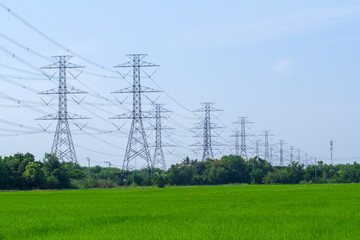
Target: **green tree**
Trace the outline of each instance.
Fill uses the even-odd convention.
[[[43,188],[45,185],[46,181],[44,172],[39,163],[33,162],[29,162],[27,165],[25,170],[23,174],[27,183],[27,185],[31,188]]]

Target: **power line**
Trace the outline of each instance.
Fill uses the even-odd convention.
[[[69,49],[55,40],[44,33],[31,24],[23,18],[17,14],[5,5],[4,3],[0,2],[0,7],[2,7],[6,12],[10,14],[26,26],[41,36],[46,39],[50,42],[69,53],[76,56],[86,62],[92,65],[96,66],[100,68],[108,71],[113,73],[116,72],[92,61],[84,57]]]

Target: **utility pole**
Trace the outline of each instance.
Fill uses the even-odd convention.
[[[331,159],[331,165],[333,165],[333,140],[330,141],[330,145]]]
[[[87,157],[88,165],[88,176],[89,180],[91,177],[90,164],[90,159],[91,158]]]
[[[67,94],[82,94],[86,92],[73,88],[75,87],[68,88],[66,78],[67,69],[80,68],[85,68],[82,66],[67,62],[73,56],[52,56],[57,61],[50,65],[40,68],[43,69],[58,69],[59,80],[59,84],[57,89],[52,89],[44,92],[38,93],[46,95],[53,94],[58,95],[58,113],[48,115],[37,119],[38,120],[57,120],[57,125],[52,146],[51,153],[54,153],[60,161],[64,162],[65,161],[77,162],[77,159],[69,125],[68,120],[81,119],[88,119],[88,118],[74,114],[69,114],[67,110]]]
[[[110,169],[111,165],[112,165],[110,161],[105,161],[103,162],[108,164],[108,180],[110,180]]]
[[[217,111],[221,111],[223,110],[216,109],[211,106],[215,104],[214,103],[208,102],[206,102],[201,104],[205,106],[197,110],[193,111],[194,112],[199,112],[203,113],[202,119],[203,118],[202,122],[200,122],[199,126],[195,127],[195,129],[203,130],[202,131],[202,143],[197,143],[191,146],[201,146],[203,151],[202,160],[203,161],[209,158],[212,159],[214,158],[213,151],[213,146],[218,146],[220,145],[212,141],[212,135],[213,129],[218,128],[220,128],[211,122],[211,113]]]
[[[143,61],[143,59],[148,55],[144,54],[130,54],[125,55],[131,59],[129,62],[115,66],[115,68],[132,68],[133,72],[133,83],[132,87],[124,88],[112,93],[129,93],[133,95],[133,108],[132,112],[115,116],[111,119],[131,119],[132,121],[127,144],[125,155],[123,163],[123,170],[137,169],[136,163],[136,157],[141,159],[145,162],[140,166],[150,169],[152,166],[150,153],[143,123],[143,118],[154,118],[154,114],[150,112],[146,112],[142,111],[142,107],[141,98],[144,93],[149,93],[160,92],[157,90],[146,87],[141,87],[141,68],[148,67],[159,67],[157,65]],[[135,160],[135,164],[132,164],[132,160]]]
[[[163,115],[163,113],[172,112],[168,110],[163,108],[164,104],[155,104],[156,117],[155,132],[156,130],[155,143],[155,147],[153,159],[152,164],[153,162],[152,168],[154,168],[160,165],[163,170],[166,170],[166,164],[163,152],[163,147],[170,147],[173,145],[163,144],[162,139],[162,131],[166,129],[170,129],[172,128],[164,127],[162,125],[162,118],[166,118],[167,117]]]

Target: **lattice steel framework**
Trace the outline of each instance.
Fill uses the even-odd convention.
[[[256,140],[255,145],[256,145],[255,148],[255,153],[256,157],[259,157],[259,140]]]
[[[60,161],[66,161],[77,162],[77,159],[75,150],[69,125],[68,120],[81,119],[86,119],[88,118],[73,114],[69,114],[67,110],[67,94],[75,94],[86,93],[86,92],[76,89],[73,87],[69,88],[67,87],[66,76],[67,69],[76,68],[83,68],[83,66],[78,65],[70,63],[67,61],[73,57],[71,56],[52,56],[57,62],[47,66],[41,68],[44,69],[58,69],[59,81],[59,85],[57,89],[52,89],[38,94],[54,94],[58,95],[58,112],[55,114],[48,115],[37,119],[40,120],[58,120],[52,147],[51,152],[57,156]]]
[[[204,113],[202,122],[199,126],[195,128],[203,131],[202,136],[202,140],[203,138],[202,144],[198,143],[193,145],[194,146],[201,146],[203,151],[202,159],[203,161],[207,159],[208,158],[214,158],[213,150],[213,146],[217,146],[221,145],[217,143],[212,141],[212,132],[214,128],[220,128],[213,123],[212,124],[211,118],[212,112],[218,111],[222,111],[223,110],[216,109],[211,106],[215,104],[211,102],[204,102],[206,103],[201,103],[205,106],[200,109],[193,111],[195,112],[199,112]]]
[[[247,117],[241,117],[240,120],[240,125],[241,123],[240,130],[241,128],[240,135],[240,155],[246,160],[248,159],[247,154],[246,136],[246,129]]]
[[[294,153],[293,155],[294,147],[292,146],[290,146],[290,164],[292,164],[294,160]]]
[[[264,156],[266,161],[269,161],[269,131],[267,130],[264,131],[265,143],[265,149],[264,153],[265,152]]]
[[[148,55],[144,54],[130,54],[125,55],[131,59],[129,62],[115,66],[115,68],[132,68],[133,72],[133,83],[132,87],[121,89],[112,93],[133,93],[133,108],[132,112],[115,116],[111,119],[130,119],[132,120],[125,154],[123,164],[123,169],[126,170],[137,169],[137,157],[144,161],[140,164],[140,168],[151,168],[152,166],[150,153],[143,122],[143,118],[153,118],[156,116],[152,113],[142,111],[141,96],[145,93],[159,92],[160,91],[150,88],[141,86],[141,68],[148,67],[158,67],[158,65],[143,61],[143,59]],[[135,165],[131,161],[135,159]]]
[[[333,140],[330,140],[330,148],[331,156],[330,154],[331,161],[331,165],[333,165]]]
[[[280,166],[284,166],[283,150],[283,140],[280,140]]]
[[[240,132],[239,130],[235,130],[235,134],[230,136],[235,138],[235,155],[237,156],[241,156],[240,153]]]
[[[240,125],[240,132],[237,127],[234,134],[230,136],[235,138],[235,155],[236,155],[240,156],[246,160],[247,160],[247,148],[246,137],[248,136],[246,132],[246,124],[249,123],[253,123],[248,121],[247,122],[247,117],[240,117],[240,119],[232,124]]]
[[[297,155],[298,153],[297,157],[297,161],[300,165],[301,164],[300,159],[301,153],[300,155],[301,150],[299,149],[297,149]]]
[[[155,131],[155,148],[153,157],[152,162],[152,167],[154,168],[160,166],[164,170],[166,170],[166,163],[163,151],[163,147],[173,147],[173,145],[165,144],[162,141],[162,134],[163,130],[168,129],[172,129],[167,127],[162,126],[162,119],[167,117],[163,114],[167,112],[172,112],[168,110],[163,108],[164,104],[155,104],[155,114],[156,122],[154,127]]]

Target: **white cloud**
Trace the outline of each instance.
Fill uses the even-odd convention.
[[[270,69],[275,72],[280,74],[284,74],[289,75],[293,73],[293,69],[292,68],[295,62],[291,59],[284,59],[286,60],[282,60],[278,61],[274,66],[273,65]]]

